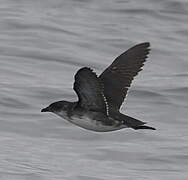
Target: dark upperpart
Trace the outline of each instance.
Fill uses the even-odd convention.
[[[57,101],[59,102],[55,102],[51,104],[47,107],[42,109],[41,112],[55,112],[64,111],[68,111],[70,107],[72,104],[72,102],[64,101]]]
[[[129,49],[116,58],[111,65],[107,68],[105,70],[99,77],[90,68],[86,67],[82,68],[78,70],[75,76],[74,89],[77,94],[78,98],[78,102],[76,104],[77,107],[84,109],[88,111],[98,111],[103,113],[107,116],[110,116],[115,112],[119,113],[120,106],[121,106],[127,94],[128,89],[131,85],[132,81],[139,71],[141,71],[144,64],[146,60],[150,50],[150,43],[146,42],[137,45]],[[65,101],[61,101],[50,104],[51,105],[41,110],[41,112],[50,112],[67,111],[71,108],[70,105],[72,103]],[[132,126],[133,129],[150,129],[154,130],[155,128],[143,125],[139,125],[137,126]]]

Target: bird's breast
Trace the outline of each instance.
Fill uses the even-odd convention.
[[[75,111],[71,116],[64,112],[60,112],[56,115],[58,115],[63,118],[76,125],[85,129],[86,129],[98,132],[105,132],[112,131],[124,128],[127,127],[124,125],[117,125],[117,123],[113,122],[113,120],[106,119],[109,118],[101,113],[97,112],[79,112],[79,113]],[[113,123],[109,123],[110,120]]]
[[[94,131],[101,132],[105,132],[112,131],[124,128],[123,126],[119,126],[112,124],[114,125],[106,125],[101,119],[101,121],[97,119],[97,120],[87,115],[84,115],[80,117],[76,116],[72,116],[70,120],[69,121],[74,124],[83,128]]]

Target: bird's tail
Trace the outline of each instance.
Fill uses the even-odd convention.
[[[121,116],[124,117],[124,121],[127,126],[136,130],[143,129],[157,130],[153,127],[147,126],[145,125],[146,123],[142,121],[136,119],[129,116],[125,115],[122,116],[122,113]]]
[[[157,130],[153,127],[142,125],[143,126],[131,127],[136,130],[141,129],[146,129],[155,130]]]

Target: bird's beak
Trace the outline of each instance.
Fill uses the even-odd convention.
[[[40,111],[43,112],[50,112],[49,107],[45,107],[47,108],[44,108]]]

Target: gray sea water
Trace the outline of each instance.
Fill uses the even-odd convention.
[[[188,0],[182,0],[54,0],[40,0],[36,1],[22,0],[0,0],[0,130],[0,180],[130,180],[188,180],[188,66]],[[81,67],[88,66],[94,69],[99,74],[112,62],[114,58],[132,46],[145,41],[150,41],[152,49],[144,69],[134,81],[126,102],[122,107],[122,112],[139,119],[148,122],[148,125],[156,127],[157,131],[142,130],[136,131],[129,129],[108,133],[96,133],[79,128],[52,114],[39,113],[41,109],[51,103],[62,99],[75,100],[76,96],[72,88],[74,74]]]

